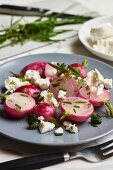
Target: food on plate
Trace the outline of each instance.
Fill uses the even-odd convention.
[[[104,23],[102,24],[101,24],[97,26],[91,28],[90,33],[91,39],[93,44],[93,48],[97,51],[104,53],[102,54],[113,55],[113,25],[110,23]]]
[[[4,107],[8,114],[10,116],[14,118],[22,118],[26,116],[28,116],[26,115],[33,111],[33,109],[35,106],[35,100],[29,95],[22,93],[19,92],[15,92],[7,96],[4,104]]]
[[[25,66],[19,74],[12,73],[12,76],[10,76],[5,80],[5,84],[6,92],[0,95],[0,102],[4,104],[4,108],[6,112],[9,117],[18,119],[27,117],[27,121],[30,129],[38,129],[39,133],[45,133],[51,131],[55,128],[54,132],[55,136],[62,136],[65,130],[70,133],[78,133],[79,130],[76,123],[80,124],[82,122],[86,121],[90,122],[91,120],[91,125],[98,126],[102,121],[98,114],[94,115],[95,107],[99,107],[104,106],[108,113],[108,116],[113,117],[113,107],[109,100],[111,97],[110,89],[112,88],[112,79],[105,77],[100,73],[98,69],[90,70],[87,74],[86,69],[88,64],[88,60],[84,60],[82,64],[80,63],[72,63],[68,65],[64,63],[50,62],[35,62]]]

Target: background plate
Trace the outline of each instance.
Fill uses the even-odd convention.
[[[101,17],[98,17],[94,19],[92,19],[84,23],[79,32],[79,38],[82,43],[89,51],[97,56],[106,60],[113,61],[113,55],[110,55],[104,54],[98,51],[94,50],[92,46],[93,46],[92,41],[91,43],[90,32],[91,28],[95,26],[98,26],[104,23],[111,23],[113,26],[113,16],[105,16]]]
[[[89,120],[86,121],[77,125],[79,129],[79,133],[75,134],[69,133],[65,131],[64,130],[64,135],[59,137],[54,136],[54,131],[49,132],[44,134],[39,134],[37,130],[28,130],[28,125],[26,119],[18,120],[12,120],[6,119],[1,116],[0,120],[0,130],[1,134],[6,135],[11,138],[25,142],[41,145],[58,146],[75,145],[88,142],[99,138],[113,131],[113,119],[104,118],[102,124],[97,127],[92,127],[89,122]],[[22,68],[28,64],[37,61],[47,61],[51,62],[52,61],[56,61],[60,63],[64,63],[68,64],[76,62],[80,63],[86,58],[89,60],[89,65],[87,69],[87,71],[88,71],[95,68],[99,69],[102,74],[103,74],[105,78],[112,78],[113,80],[113,68],[110,66],[94,59],[89,58],[83,56],[67,54],[61,54],[49,53],[47,54],[40,54],[27,56],[10,61],[0,66],[0,85],[1,89],[0,90],[4,87],[4,81],[10,74],[11,76],[10,71],[14,72],[15,73],[19,73]],[[103,107],[100,108],[95,110],[96,113],[106,113]],[[0,111],[1,115],[5,112],[2,106],[0,106]],[[112,95],[113,96],[113,88],[111,91]],[[113,101],[113,97],[112,98],[111,100]]]

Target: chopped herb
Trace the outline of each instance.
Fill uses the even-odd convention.
[[[0,104],[3,104],[5,100],[8,95],[9,94],[0,94]]]
[[[13,73],[14,72],[10,72],[12,73],[14,77],[19,78],[22,82],[26,81],[25,77],[21,75]]]
[[[72,104],[72,102],[64,101],[62,101],[62,103],[67,104]]]
[[[76,108],[80,108],[80,106],[76,105],[73,106]]]
[[[11,99],[7,100],[10,102],[13,102],[13,100]]]
[[[83,86],[84,82],[84,79],[80,78],[82,79],[78,79],[78,84],[77,88],[79,89]]]
[[[82,65],[86,68],[88,65],[88,60],[86,58],[82,63]]]
[[[57,136],[63,136],[63,133],[55,133],[54,131],[54,135]]]
[[[102,123],[102,117],[100,115],[94,114],[91,116],[91,125],[95,127],[96,127],[100,124]]]
[[[88,108],[91,108],[91,105],[93,104],[89,103],[88,104]]]
[[[39,127],[39,123],[40,121],[35,115],[31,114],[28,115],[28,120],[29,128],[32,129],[37,129]]]
[[[54,87],[58,87],[60,84],[61,83],[57,81],[57,82],[51,85]]]
[[[74,103],[88,103],[85,101],[74,101]]]
[[[62,88],[59,90],[65,91],[63,92],[67,92],[67,90]]]
[[[27,97],[29,96],[26,94],[20,94],[20,96]]]
[[[74,66],[68,65],[68,69],[71,71],[71,75],[74,75],[76,79],[77,78],[79,77],[81,73],[80,69],[76,69],[72,67]]]
[[[23,91],[23,93],[27,93],[27,89],[25,88]]]
[[[109,101],[105,101],[104,104],[106,110],[108,115],[109,116],[113,118],[113,106]]]
[[[10,83],[11,85],[15,85],[17,84],[13,81],[11,81]]]
[[[76,113],[75,107],[74,109],[73,107],[73,111]]]
[[[21,110],[21,106],[17,104],[15,104],[16,108],[19,110]]]

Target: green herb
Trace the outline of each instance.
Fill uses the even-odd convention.
[[[95,127],[96,127],[100,124],[102,123],[102,117],[100,115],[94,114],[91,116],[91,125]]]
[[[16,83],[13,81],[10,82],[11,85],[15,85]]]
[[[72,104],[72,102],[64,101],[62,101],[62,103],[67,104]]]
[[[59,90],[65,91],[63,92],[67,92],[67,90],[62,88]]]
[[[27,97],[29,96],[26,94],[20,94],[20,96]]]
[[[82,16],[78,16],[70,17],[65,19],[60,17],[60,13],[58,16],[46,15],[41,16],[39,19],[30,23],[21,24],[22,17],[18,20],[15,22],[13,22],[13,18],[11,19],[11,23],[9,27],[10,28],[5,28],[2,30],[0,30],[1,34],[0,36],[0,40],[1,48],[5,47],[9,45],[13,46],[19,43],[22,45],[26,42],[30,40],[35,41],[51,41],[56,42],[61,40],[53,40],[52,37],[65,32],[69,31],[71,31],[66,29],[57,30],[55,29],[59,26],[73,24],[78,24],[83,23],[88,20],[92,18],[90,17]]]
[[[29,128],[32,129],[37,129],[39,126],[39,122],[40,122],[36,116],[32,114],[29,114],[28,116],[28,120]]]
[[[10,72],[12,73],[14,77],[18,78],[22,81],[24,81],[22,82],[26,81],[25,77],[21,75],[13,73],[14,72]]]
[[[71,72],[71,74],[75,76],[75,78],[78,78],[79,77],[81,73],[80,69],[76,69],[74,68],[70,65],[68,65],[68,67]]]
[[[82,65],[86,68],[88,65],[88,60],[86,58],[82,63]]]
[[[78,86],[77,86],[79,90],[83,85],[84,83],[84,79],[80,78],[82,79],[78,79]]]
[[[91,103],[88,103],[88,108],[91,108]]]
[[[80,106],[74,105],[75,108],[80,108]]]
[[[3,104],[5,100],[8,95],[9,94],[0,94],[0,104]]]
[[[16,108],[18,108],[18,110],[21,110],[21,106],[17,104],[15,104]]]
[[[75,107],[74,109],[73,107],[73,111],[76,113]]]
[[[108,115],[109,116],[113,118],[113,106],[109,101],[105,101],[104,104],[106,110]]]
[[[54,133],[55,136],[63,136],[63,133]]]
[[[60,84],[61,83],[57,81],[53,84],[51,85],[54,87],[58,87]]]

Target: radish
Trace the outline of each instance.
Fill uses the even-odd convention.
[[[18,92],[17,92],[10,94],[6,99],[5,104],[4,102],[4,107],[10,117],[15,118],[21,118],[25,117],[28,113],[32,112],[33,109],[35,105],[35,100],[30,96],[26,94]]]
[[[53,104],[45,103],[41,103],[34,108],[34,113],[33,111],[34,115],[36,115],[38,117],[43,116],[45,121],[48,121],[52,119],[53,118],[55,118],[56,114],[56,109],[54,105]]]
[[[91,92],[90,89],[85,88],[87,87],[82,87],[79,91],[79,96],[83,98],[87,99],[94,105],[92,106],[98,107],[104,104],[103,103],[103,102],[109,100],[111,96],[111,93],[108,91],[104,89],[103,88],[103,93],[102,93],[99,95],[96,94],[98,93]]]
[[[82,77],[82,78],[86,77],[86,71],[85,67],[81,64],[77,63],[74,63],[70,65],[75,69],[80,69],[81,73],[80,77]]]
[[[24,85],[26,86],[22,86],[16,89],[16,92],[20,92],[25,93],[31,96],[35,95],[37,93],[41,92],[41,89],[38,87],[31,85]]]
[[[48,64],[46,64],[45,69],[45,76],[48,77],[52,80],[56,78],[57,78],[57,70]]]
[[[70,78],[60,77],[62,78],[58,78],[53,81],[50,85],[50,90],[54,95],[57,100],[58,98],[58,96],[59,90],[63,89],[67,91],[66,96],[66,97],[77,96],[78,95],[78,91],[79,91],[77,87],[78,83],[77,80],[73,79],[75,78]]]
[[[35,62],[30,64],[26,66],[22,69],[21,74],[24,75],[25,74],[27,70],[35,70],[39,71],[41,77],[44,78],[45,78],[45,67],[47,63],[48,62],[39,61],[41,62]]]
[[[82,122],[89,118],[92,114],[94,110],[94,109],[93,105],[87,100],[79,97],[67,97],[66,99],[61,102],[60,107],[62,114],[64,113],[64,118],[66,115],[66,118],[72,120],[74,122]]]

